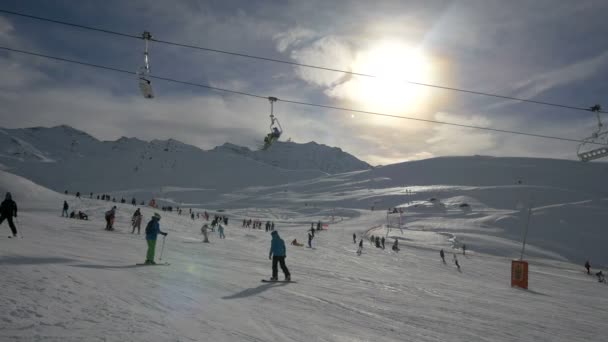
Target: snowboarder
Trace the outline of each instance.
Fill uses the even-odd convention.
[[[62,217],[68,217],[68,214],[69,206],[67,202],[67,201],[64,200],[63,208],[62,213]]]
[[[140,229],[143,215],[142,217],[139,207],[135,212],[132,217],[132,234],[134,234],[136,227],[139,235],[140,233]]]
[[[165,236],[169,234],[160,230],[159,221],[161,217],[159,213],[154,213],[153,217],[148,223],[145,231],[146,235],[146,239],[148,248],[147,251],[145,264],[157,264],[154,262],[156,242],[158,234]]]
[[[113,206],[111,210],[107,211],[105,214],[106,223],[106,227],[105,230],[112,231],[114,230],[113,225],[115,217],[116,207],[117,206]]]
[[[445,254],[443,249],[441,249],[440,252],[440,256],[444,264],[446,263],[445,258]]]
[[[600,271],[596,273],[596,275],[598,278],[598,282],[602,282],[605,283],[606,281],[604,275],[602,271]]]
[[[221,239],[225,239],[224,228],[222,224],[221,223],[218,226],[218,230],[220,240]]]
[[[357,243],[356,240],[356,235],[357,234],[353,233],[353,243],[356,244]]]
[[[385,237],[382,237],[381,240],[381,246],[383,247],[381,247],[384,251],[385,247]]]
[[[359,246],[357,251],[357,255],[361,255],[362,254],[363,244],[363,239],[361,239],[359,243]]]
[[[460,266],[457,258],[455,253],[453,253],[453,260],[458,269],[459,270],[460,270]]]
[[[392,250],[396,252],[398,252],[400,250],[398,245],[398,241],[396,238],[392,247]]]
[[[462,247],[463,255],[467,254],[466,253],[466,244],[463,244]]]
[[[204,224],[201,229],[201,233],[202,233],[204,238],[203,242],[205,243],[209,243],[208,237],[208,233],[207,233],[209,228],[207,224]]]
[[[308,235],[308,247],[311,248],[312,248],[312,241],[314,237],[314,233],[313,232],[309,232]]]
[[[283,240],[279,236],[278,231],[273,231],[271,234],[272,238],[271,243],[271,247],[269,253],[269,257],[272,261],[272,276],[271,281],[278,281],[278,271],[277,264],[280,264],[281,269],[284,274],[286,281],[290,281],[290,273],[288,269],[285,264],[286,252],[286,248]]]
[[[297,239],[293,238],[295,239],[291,242],[291,245],[300,247],[304,245],[304,244],[298,242]]]
[[[13,217],[17,218],[17,207],[16,203],[12,199],[11,193],[7,191],[4,201],[0,205],[0,225],[6,219],[14,237],[17,237],[17,230],[15,225],[13,221]]]
[[[590,268],[591,266],[588,260],[587,260],[584,266],[587,270],[587,274],[591,274],[590,272]]]

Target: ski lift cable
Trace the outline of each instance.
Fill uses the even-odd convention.
[[[372,78],[381,78],[376,75],[334,68],[296,62],[274,58],[259,56],[250,54],[211,48],[159,39],[151,38],[150,40],[158,43],[192,49],[247,58],[302,67],[341,73],[356,76]],[[589,108],[544,101],[535,100],[473,90],[427,83],[403,80],[405,82],[414,85],[474,95],[490,97],[513,101],[580,111],[590,111]],[[2,9],[0,9],[0,13],[3,13],[27,18],[42,21],[83,29],[129,38],[138,39],[145,39],[141,35],[137,35],[84,25],[53,19]],[[608,114],[608,111],[601,111],[599,113]]]
[[[305,102],[301,101],[270,97],[277,101],[292,104],[350,112],[371,115],[408,120],[466,128],[518,135],[540,138],[581,143],[586,141],[577,139],[531,133],[487,127],[455,123],[446,121],[434,120],[402,116],[370,111]],[[117,72],[136,76],[136,72],[118,68],[59,57],[49,55],[35,52],[0,46],[0,50],[8,51],[69,63]],[[245,92],[222,88],[212,86],[198,83],[180,80],[168,77],[149,75],[150,78],[202,88],[239,95],[263,99],[269,101],[269,97]],[[597,143],[590,143],[588,144],[606,146],[605,144]]]

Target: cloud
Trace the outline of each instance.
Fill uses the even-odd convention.
[[[303,42],[318,36],[318,34],[312,30],[300,27],[295,27],[285,32],[281,32],[276,34],[273,38],[276,42],[276,47],[279,52],[284,53],[288,48],[297,47]]]
[[[309,46],[293,50],[290,56],[296,61],[303,64],[331,67],[336,69],[349,70],[353,57],[353,52],[347,41],[339,37],[333,36],[326,36],[312,42]],[[329,87],[345,77],[345,75],[338,72],[314,69],[303,67],[296,67],[296,74],[302,79],[308,83],[323,87]]]
[[[608,49],[593,57],[578,61],[558,68],[533,77],[519,83],[514,86],[518,97],[530,99],[551,89],[561,86],[587,80],[600,70],[608,66]]]

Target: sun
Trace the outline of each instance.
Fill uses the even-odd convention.
[[[355,72],[377,76],[375,77],[357,77],[352,79],[347,86],[348,97],[361,104],[368,110],[397,113],[416,109],[425,99],[427,91],[424,87],[410,84],[406,81],[425,83],[429,82],[432,74],[432,68],[430,60],[418,49],[412,48],[402,43],[391,41],[385,41],[372,46],[369,50],[359,53],[352,64]]]

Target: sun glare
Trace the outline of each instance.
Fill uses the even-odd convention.
[[[403,44],[395,42],[383,42],[356,56],[352,69],[358,72],[377,76],[378,78],[358,77],[348,91],[351,98],[365,106],[367,110],[372,110],[393,113],[415,110],[424,100],[426,93],[426,88],[407,83],[406,81],[429,82],[432,69],[429,61],[420,50],[409,48]]]

